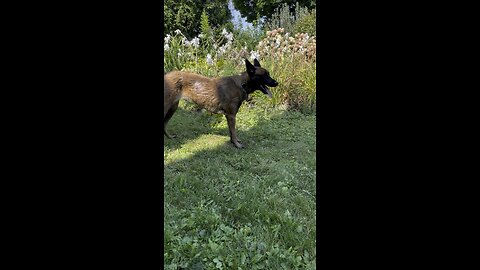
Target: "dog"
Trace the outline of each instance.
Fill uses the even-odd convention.
[[[262,68],[258,60],[254,59],[253,65],[245,58],[246,71],[238,75],[216,78],[212,79],[193,73],[178,71],[173,71],[164,75],[164,135],[170,138],[176,137],[171,135],[166,130],[166,126],[178,107],[179,102],[181,98],[191,101],[210,112],[224,114],[227,120],[231,142],[238,148],[245,148],[241,141],[237,136],[235,125],[236,125],[236,115],[243,101],[247,100],[250,94],[257,90],[259,90],[270,98],[273,96],[268,87],[274,87],[278,86],[278,82],[272,78],[267,70]]]

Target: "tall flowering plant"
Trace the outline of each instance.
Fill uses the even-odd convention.
[[[164,71],[181,70],[185,63],[192,59],[197,60],[198,58],[198,52],[200,44],[200,39],[196,37],[189,41],[178,28],[173,35],[167,34],[164,40]]]
[[[229,32],[224,28],[217,36],[201,34],[191,40],[187,39],[180,30],[176,30],[173,35],[167,34],[164,40],[164,71],[179,70],[189,70],[201,73],[207,73],[206,75],[218,75],[224,68],[225,60],[238,65],[243,65],[245,58],[255,59],[254,58],[260,59],[260,55],[255,51],[248,52],[247,48],[239,46],[234,37],[233,33]]]
[[[315,36],[311,37],[306,33],[298,33],[292,36],[287,32],[286,34],[283,28],[279,28],[271,31],[267,31],[266,36],[263,40],[259,42],[257,49],[261,54],[267,57],[282,58],[286,57],[303,56],[305,60],[315,62],[316,60],[316,41]]]

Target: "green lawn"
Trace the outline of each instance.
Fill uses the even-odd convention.
[[[247,148],[237,150],[229,141],[227,124],[223,115],[213,115],[203,112],[197,112],[183,102],[168,125],[169,133],[178,135],[176,139],[165,138],[164,149],[164,269],[315,269],[316,251],[316,142],[315,115],[289,111],[253,108],[243,104],[237,117],[237,134]]]

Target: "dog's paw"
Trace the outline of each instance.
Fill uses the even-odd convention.
[[[235,147],[240,149],[245,148],[243,144],[242,144],[238,141],[234,142],[236,141],[232,141],[232,142],[235,146]]]
[[[168,134],[164,134],[168,137],[166,138],[173,139],[177,137],[177,135]]]

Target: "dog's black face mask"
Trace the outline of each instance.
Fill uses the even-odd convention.
[[[250,78],[249,86],[253,90],[260,90],[271,98],[272,94],[267,86],[274,87],[278,86],[278,82],[271,78],[268,71],[260,66],[259,60],[254,59],[254,65],[252,65],[247,59],[245,60],[247,72]]]

